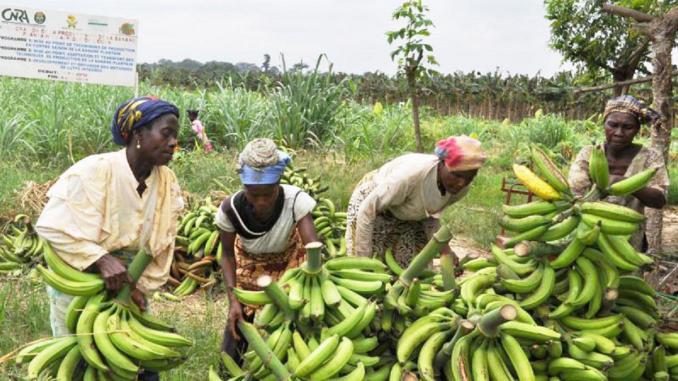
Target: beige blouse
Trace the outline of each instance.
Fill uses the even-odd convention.
[[[356,220],[356,228],[354,246],[356,253],[372,253],[372,237],[375,219],[378,214],[387,211],[396,218],[403,221],[421,221],[431,217],[438,218],[441,211],[447,206],[457,201],[465,196],[469,190],[468,186],[456,194],[446,192],[443,196],[437,186],[437,166],[439,159],[436,155],[415,153],[401,156],[385,164],[374,173],[372,180],[375,184],[375,188],[365,199],[360,206]]]
[[[183,208],[183,201],[176,177],[168,167],[154,167],[145,183],[147,187],[140,197],[137,191],[138,183],[127,161],[125,149],[119,151],[90,156],[80,161],[63,173],[47,194],[49,199],[36,225],[36,230],[40,236],[51,244],[59,256],[72,266],[80,270],[84,270],[105,254],[120,250],[135,252],[143,247],[154,258],[144,272],[137,285],[145,294],[160,287],[168,280],[179,214]]]
[[[662,192],[666,197],[669,185],[669,178],[662,156],[643,146],[633,159],[626,172],[624,177],[628,177],[649,168],[659,168],[655,175],[650,181],[649,186]],[[570,169],[568,181],[575,196],[582,196],[588,192],[594,185],[592,180],[589,176],[589,159],[594,146],[585,146],[579,153],[576,158]],[[641,202],[631,195],[626,197],[616,196],[609,196],[604,199],[605,201],[628,207],[637,211],[643,214],[645,208]],[[645,231],[644,223],[640,230],[632,237],[630,242],[637,248],[641,248],[643,235]]]

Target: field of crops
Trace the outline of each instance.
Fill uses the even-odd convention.
[[[342,89],[321,75],[292,77],[266,95],[224,85],[213,91],[186,91],[142,85],[141,92],[157,95],[177,104],[180,109],[197,108],[218,152],[207,154],[193,148],[193,138],[186,118],[182,118],[181,145],[183,150],[171,164],[188,196],[189,210],[197,210],[209,195],[215,200],[238,188],[235,166],[236,151],[254,137],[269,136],[288,147],[294,158],[294,167],[330,187],[322,195],[340,210],[345,209],[351,191],[362,175],[394,157],[414,149],[409,105],[360,104],[347,100]],[[26,181],[42,184],[51,180],[75,161],[90,154],[113,150],[109,131],[110,117],[117,104],[132,95],[127,89],[9,79],[0,79],[0,172],[4,174],[0,189],[0,222],[5,223],[20,212],[36,217],[39,192],[25,192]],[[503,177],[513,177],[512,165],[531,162],[530,145],[537,145],[553,152],[554,163],[564,169],[583,145],[602,140],[602,124],[597,114],[583,121],[569,121],[537,111],[534,116],[517,123],[489,121],[459,116],[438,117],[432,110],[425,110],[422,124],[425,146],[432,147],[436,139],[455,134],[476,134],[491,157],[474,182],[468,196],[445,212],[450,236],[466,239],[487,252],[499,230],[504,196],[500,189]],[[322,264],[338,284],[355,285],[350,276],[366,277],[380,285],[374,289],[349,290],[378,302],[361,309],[358,297],[341,295],[352,304],[338,314],[334,302],[327,303],[327,314],[309,310],[309,321],[296,314],[291,325],[281,325],[277,336],[309,333],[308,329],[336,325],[342,318],[362,321],[367,309],[397,311],[407,317],[386,327],[379,313],[379,327],[371,329],[384,345],[399,346],[397,356],[405,372],[417,368],[417,354],[434,350],[435,346],[412,339],[406,350],[393,336],[404,335],[409,324],[426,314],[400,290],[403,300],[387,301],[383,285],[397,286],[397,268],[383,266],[390,280],[381,277],[378,264],[355,266],[367,274],[352,275],[332,261]],[[227,309],[220,283],[207,292],[197,292],[177,303],[167,299],[153,300],[153,312],[176,326],[178,331],[196,342],[186,353],[188,361],[164,375],[167,380],[206,380],[209,368],[221,365],[218,350]],[[0,356],[17,348],[22,344],[49,335],[48,306],[43,283],[28,276],[6,276],[0,284],[0,331],[17,333],[0,337]],[[509,266],[517,288],[525,284],[530,302],[519,306],[517,322],[527,324],[539,314],[535,308],[553,291],[541,290],[541,295],[531,296],[544,277],[556,278],[555,268],[496,253],[503,267],[478,261],[466,266],[487,278]],[[536,363],[553,356],[544,343],[556,340],[552,329],[527,338],[520,336],[525,328],[514,323],[513,331],[518,340],[490,338],[468,342],[468,348],[483,348],[484,353],[494,351],[511,363],[521,344],[540,353],[542,346],[549,354],[529,354]],[[440,344],[453,339],[452,326],[457,331],[458,319],[471,316],[478,296],[488,290],[479,279],[477,289],[458,296],[455,307],[431,324],[427,336],[437,337]],[[606,340],[594,352],[584,334],[564,337],[566,354],[579,360],[581,352],[601,354],[585,360],[579,376],[595,377],[599,374],[588,368],[611,368],[616,359]],[[327,345],[355,363],[350,367],[343,363],[342,375],[356,371],[358,361],[378,376],[388,361],[348,348],[349,344],[338,337],[350,335],[354,346],[363,338],[360,331],[349,333],[337,328],[338,338]],[[650,338],[627,337],[635,332],[613,334],[623,342],[615,348],[628,348],[634,357],[626,360],[642,362],[639,353],[650,353]],[[425,276],[413,269],[422,280],[422,292],[435,300],[443,300],[441,279]],[[559,271],[557,285],[567,288],[567,280],[591,272],[585,256],[572,266],[574,275]],[[487,315],[484,326],[496,328],[497,321],[511,320],[486,305],[497,305],[488,299],[479,313]],[[576,303],[583,313],[600,319],[604,306],[595,307],[595,296]],[[20,371],[6,357],[0,364],[0,378],[15,377]],[[669,169],[672,180],[670,203],[678,204],[678,168],[673,164]],[[249,302],[274,306],[275,302],[257,295]],[[303,335],[320,345],[333,336]],[[670,151],[675,163],[678,146]],[[623,359],[625,349],[613,353]],[[534,272],[529,285],[524,279]],[[668,350],[667,359],[677,357]],[[627,276],[622,282],[636,282]],[[497,286],[497,293],[508,292]]]

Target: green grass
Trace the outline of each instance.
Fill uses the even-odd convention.
[[[222,331],[225,324],[227,309],[223,298],[214,301],[211,296],[196,294],[181,303],[165,302],[150,302],[153,313],[174,324],[178,331],[194,340],[194,344],[188,353],[189,358],[182,366],[162,375],[162,380],[206,380],[209,365],[218,365]],[[26,277],[15,279],[4,278],[0,288],[0,332],[6,333],[0,336],[0,356],[17,349],[29,342],[52,335],[49,323],[49,302],[43,283],[33,283]],[[10,359],[6,364],[0,364],[0,379],[19,379],[22,370]]]

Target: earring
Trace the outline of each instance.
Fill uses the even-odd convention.
[[[141,148],[139,139],[137,139],[136,149],[140,149]]]

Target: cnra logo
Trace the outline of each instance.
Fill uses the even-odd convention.
[[[11,22],[26,23],[30,23],[28,15],[26,11],[21,9],[5,8],[0,15],[3,20]]]

